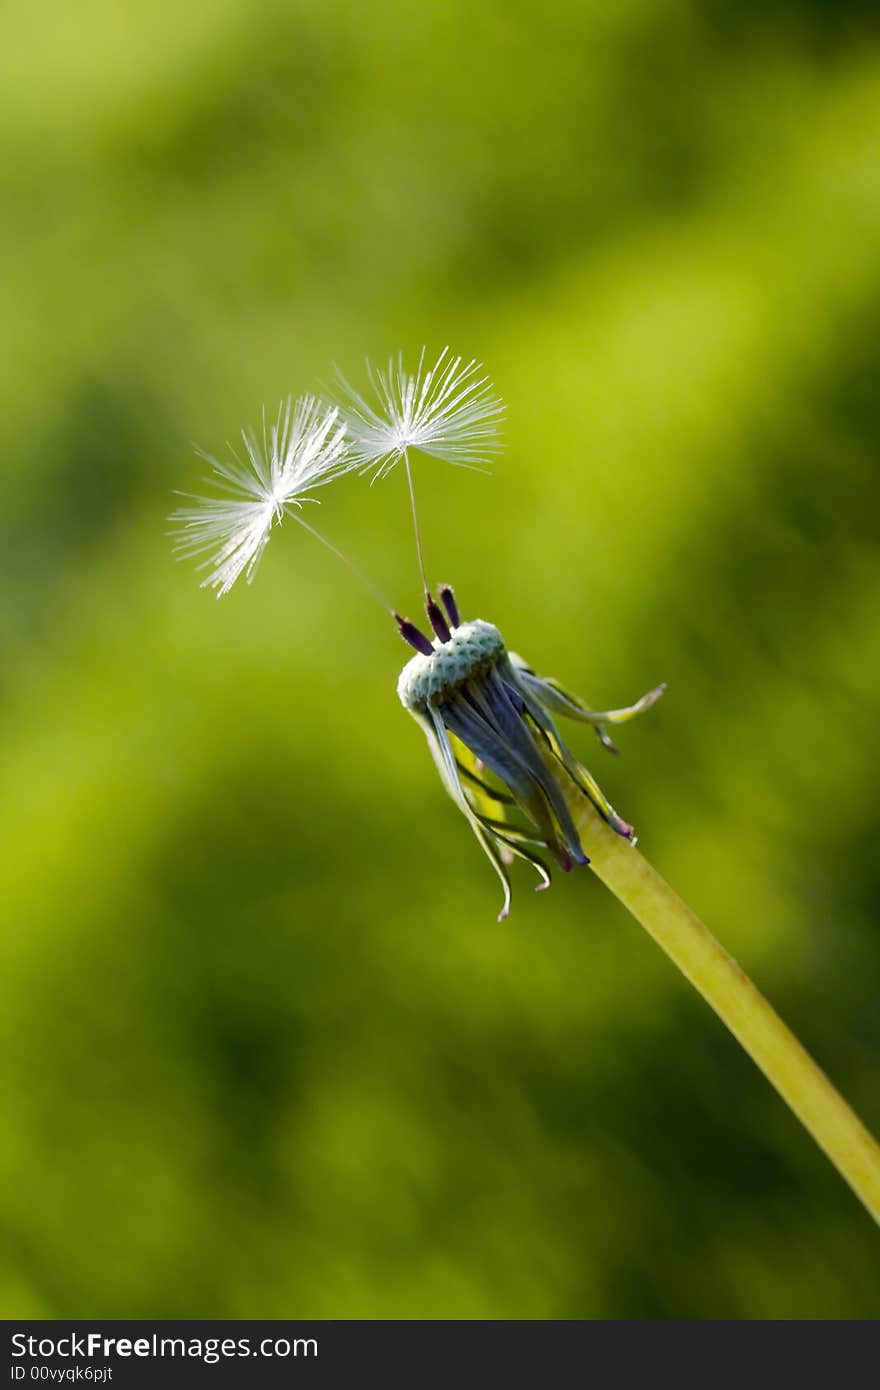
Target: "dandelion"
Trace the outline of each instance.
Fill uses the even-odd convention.
[[[408,623],[402,635],[417,651],[404,668],[398,683],[398,698],[422,727],[446,788],[464,814],[503,883],[504,899],[499,921],[507,916],[510,905],[509,865],[517,855],[531,863],[540,875],[539,891],[551,883],[545,853],[551,854],[564,871],[589,862],[570,811],[571,793],[584,792],[607,824],[624,839],[633,840],[633,827],[621,819],[590,774],[571,753],[556,728],[551,711],[591,724],[608,747],[605,724],[623,722],[653,705],[666,687],[659,686],[627,709],[595,712],[553,682],[539,678],[516,653],[508,653],[498,628],[482,620],[461,623],[453,591],[447,586],[440,591],[445,615],[432,603],[429,612],[436,638],[432,641]],[[486,768],[501,783],[501,790],[491,785],[484,774]],[[511,819],[511,809],[522,813],[524,824]]]
[[[209,571],[202,585],[212,587],[219,597],[227,593],[242,574],[250,582],[275,525],[289,514],[327,546],[325,539],[298,515],[305,502],[318,502],[308,494],[342,475],[355,465],[338,407],[328,406],[309,394],[294,402],[290,397],[280,405],[275,422],[268,428],[264,414],[261,434],[242,430],[245,460],[232,450],[232,461],[222,461],[199,451],[213,469],[209,481],[222,495],[206,497],[190,495],[196,506],[180,509],[169,519],[180,529],[175,549],[180,556],[206,555],[201,567]]]
[[[483,471],[488,459],[502,448],[498,430],[505,408],[476,359],[467,362],[444,347],[432,366],[425,368],[426,348],[422,348],[415,373],[405,370],[402,353],[390,359],[385,371],[366,364],[376,403],[372,404],[340,377],[345,394],[343,410],[360,470],[373,473],[373,482],[387,475],[402,459],[406,473],[419,569],[424,591],[428,590],[409,450],[416,450],[459,467]]]
[[[445,349],[432,368],[424,369],[424,350],[413,375],[392,359],[385,373],[369,370],[379,408],[352,392],[344,411],[320,404],[312,395],[283,405],[272,428],[242,435],[247,458],[224,463],[207,456],[220,497],[193,498],[197,505],[174,513],[180,554],[205,554],[206,584],[224,595],[243,573],[249,581],[272,532],[284,516],[291,516],[355,572],[391,613],[404,640],[415,650],[398,680],[398,698],[423,729],[446,788],[467,819],[503,883],[502,919],[508,915],[510,900],[509,867],[517,856],[529,862],[539,874],[538,890],[550,885],[549,857],[564,870],[586,864],[648,932],[719,1015],[836,1166],[870,1213],[880,1220],[880,1150],[870,1134],[764,998],[696,916],[636,850],[632,826],[621,818],[558,733],[555,716],[591,725],[605,749],[617,752],[606,730],[650,709],[666,688],[659,685],[628,707],[595,712],[554,680],[543,678],[507,647],[495,625],[479,619],[463,622],[451,587],[440,588],[438,604],[426,581],[409,452],[413,448],[460,466],[478,467],[499,447],[496,430],[503,407],[475,362],[464,364]],[[402,459],[406,471],[424,604],[433,637],[389,607],[369,578],[299,515],[312,491],[354,468],[382,478]]]

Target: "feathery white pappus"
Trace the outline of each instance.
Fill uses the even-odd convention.
[[[506,408],[475,358],[467,362],[444,347],[432,366],[426,367],[424,346],[415,372],[405,371],[402,353],[389,359],[385,371],[366,362],[368,376],[377,400],[373,405],[340,375],[344,395],[340,403],[359,468],[363,471],[375,470],[375,478],[383,477],[413,448],[454,465],[478,470],[503,447],[497,431]]]
[[[274,524],[306,501],[318,501],[307,494],[357,466],[338,408],[306,394],[294,402],[291,396],[281,403],[274,423],[268,427],[264,413],[261,433],[243,429],[244,460],[231,448],[232,459],[225,462],[199,450],[213,471],[205,481],[216,488],[221,496],[186,495],[197,504],[177,511],[169,518],[179,531],[174,550],[182,557],[207,554],[200,568],[210,570],[202,584],[216,590],[218,598],[228,592],[242,573],[250,583]]]

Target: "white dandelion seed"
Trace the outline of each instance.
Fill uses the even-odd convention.
[[[411,448],[459,467],[483,471],[489,458],[502,449],[498,431],[505,407],[475,358],[466,363],[444,347],[433,366],[425,367],[426,348],[422,348],[415,373],[405,371],[402,352],[382,371],[367,363],[367,371],[377,402],[373,405],[340,375],[344,395],[341,406],[351,437],[354,460],[361,473],[373,471],[373,483],[387,475],[402,459],[406,474],[419,572],[425,594],[428,586],[410,455]]]
[[[433,366],[425,367],[425,347],[421,352],[415,373],[405,371],[402,354],[390,359],[384,372],[367,363],[367,372],[376,397],[375,406],[340,377],[345,394],[341,407],[353,441],[353,451],[363,472],[374,468],[376,478],[384,476],[413,448],[457,466],[480,469],[502,448],[498,430],[505,407],[476,359],[466,363],[444,347]]]
[[[275,422],[268,428],[264,414],[261,435],[243,429],[244,460],[232,449],[232,461],[222,461],[199,451],[211,465],[212,473],[207,480],[224,495],[211,497],[190,495],[197,505],[177,510],[170,519],[180,531],[174,548],[181,557],[207,555],[200,568],[210,571],[201,583],[216,590],[218,598],[227,593],[243,573],[250,583],[273,527],[287,513],[293,515],[306,502],[319,500],[307,495],[357,465],[339,409],[306,394],[294,403],[290,397],[280,405]]]

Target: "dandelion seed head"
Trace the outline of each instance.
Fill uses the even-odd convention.
[[[405,369],[402,354],[390,359],[384,371],[366,363],[374,398],[373,403],[340,378],[344,394],[342,411],[351,436],[355,456],[362,471],[375,470],[375,478],[386,475],[411,447],[457,466],[481,470],[491,457],[502,449],[499,430],[505,407],[477,360],[465,361],[444,348],[432,366],[425,367],[425,348],[420,353],[417,369],[411,373]]]
[[[227,593],[242,575],[250,582],[275,525],[291,510],[317,499],[307,495],[357,465],[339,409],[307,394],[295,402],[290,398],[282,402],[271,426],[264,415],[260,431],[242,430],[244,456],[230,448],[231,458],[222,460],[199,451],[212,469],[206,481],[221,495],[191,497],[195,505],[177,510],[170,519],[177,530],[175,549],[180,557],[205,556],[199,568],[208,571],[202,585],[213,588],[219,597]]]
[[[424,606],[435,635],[433,640],[407,619],[394,614],[400,635],[416,651],[401,671],[397,689],[401,703],[421,726],[447,791],[465,817],[502,883],[504,895],[499,921],[507,915],[510,904],[510,867],[514,857],[528,861],[539,875],[538,891],[550,885],[549,854],[564,872],[589,862],[572,809],[572,797],[585,796],[619,836],[634,843],[634,828],[619,816],[589,771],[568,748],[554,719],[555,714],[590,725],[608,748],[605,725],[625,723],[655,703],[664,688],[658,686],[630,706],[595,711],[553,679],[540,677],[523,659],[507,649],[498,627],[479,619],[461,621],[454,592],[445,584],[439,594],[449,619],[448,624],[429,592]]]
[[[459,625],[447,641],[435,640],[433,656],[418,653],[410,659],[402,671],[398,683],[398,695],[403,705],[411,712],[424,710],[430,700],[452,695],[457,688],[496,662],[504,653],[504,642],[498,629],[490,623],[478,619]]]

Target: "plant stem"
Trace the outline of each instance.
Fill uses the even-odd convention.
[[[636,918],[707,1001],[807,1129],[873,1217],[880,1223],[880,1147],[817,1065],[735,961],[648,862],[602,820],[585,797],[572,806],[596,875]]]

